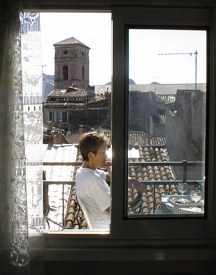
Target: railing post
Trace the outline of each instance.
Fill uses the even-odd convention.
[[[187,160],[183,160],[183,182],[185,182],[186,184],[187,180]]]
[[[155,194],[156,196],[155,191],[155,183],[153,184],[154,188],[154,193],[153,206],[153,215],[155,212],[155,201],[156,197]]]
[[[62,185],[62,225],[64,228],[64,182]]]

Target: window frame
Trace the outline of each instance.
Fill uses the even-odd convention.
[[[112,205],[112,235],[116,237],[139,238],[176,238],[197,238],[214,237],[216,230],[214,225],[215,221],[212,211],[215,207],[215,203],[212,199],[215,192],[215,188],[213,184],[213,150],[209,149],[213,147],[214,139],[214,126],[212,122],[214,119],[207,119],[210,117],[215,118],[215,113],[213,106],[213,101],[208,98],[213,98],[214,82],[215,82],[213,64],[216,61],[209,56],[215,56],[213,45],[215,26],[209,18],[211,18],[210,10],[206,9],[201,10],[197,9],[155,8],[117,8],[113,10],[113,93],[112,140],[113,156]],[[139,219],[128,219],[124,218],[124,210],[125,200],[120,194],[127,196],[127,147],[127,138],[128,134],[127,130],[128,112],[127,108],[128,102],[128,98],[127,94],[128,86],[127,78],[128,74],[128,63],[127,59],[128,53],[128,40],[127,31],[131,27],[135,27],[139,28],[144,27],[150,29],[198,29],[207,31],[207,94],[208,92],[206,107],[207,111],[206,116],[206,164],[207,184],[206,197],[208,197],[208,201],[205,212],[205,218],[192,218],[188,217],[182,218],[169,218],[163,217]],[[122,102],[122,108],[119,108],[119,102]],[[197,228],[195,232],[190,228]]]
[[[216,223],[213,211],[216,207],[216,202],[209,203],[207,207],[207,217],[201,225],[199,232],[194,236],[187,234],[180,234],[176,232],[172,235],[159,231],[155,232],[155,223],[149,218],[145,222],[133,220],[128,221],[123,219],[123,209],[124,205],[123,196],[125,192],[124,186],[125,178],[125,167],[127,167],[127,160],[125,157],[125,150],[127,142],[125,140],[125,107],[119,109],[119,102],[125,102],[126,100],[124,93],[126,87],[125,78],[125,35],[124,24],[132,24],[135,20],[137,25],[143,24],[142,13],[144,9],[147,14],[145,20],[148,25],[158,27],[166,21],[166,16],[170,9],[169,7],[161,8],[111,8],[109,3],[103,7],[106,13],[108,6],[112,12],[113,24],[113,72],[112,125],[113,165],[112,190],[112,227],[109,235],[93,235],[89,233],[74,232],[74,234],[69,231],[56,233],[51,232],[44,234],[45,257],[45,261],[76,261],[89,260],[106,261],[111,260],[115,261],[162,260],[166,259],[166,261],[179,259],[184,260],[209,260],[209,248],[215,249],[216,245],[215,235],[216,233]],[[209,51],[208,60],[208,88],[210,95],[207,103],[208,109],[207,117],[210,113],[212,119],[207,121],[206,127],[208,131],[209,138],[205,148],[209,153],[206,159],[208,164],[207,168],[209,185],[207,191],[209,198],[216,196],[216,186],[211,185],[215,176],[214,166],[215,160],[215,142],[214,138],[215,132],[215,127],[214,123],[216,115],[215,105],[214,90],[216,86],[215,68],[216,58],[215,50],[212,45],[216,45],[216,11],[210,7],[207,9],[203,9],[204,3],[196,13],[201,15],[198,21],[202,21],[202,13],[209,14],[209,42],[208,53]],[[49,8],[53,10],[74,11],[69,0],[65,4],[46,1],[46,3],[41,4],[42,10]],[[172,18],[182,26],[182,19],[185,15],[180,8],[175,9],[179,15],[177,19]],[[78,4],[79,11],[82,11],[82,5],[86,12],[92,12],[95,7],[93,4],[88,7],[84,4]],[[196,19],[193,17],[193,9],[189,8],[184,9],[191,23]],[[25,3],[24,7],[27,9],[38,8],[37,2],[32,0],[31,3]],[[37,242],[33,237],[31,249],[37,251]],[[182,221],[173,220],[177,227],[182,225]],[[159,18],[152,18],[151,13],[155,13],[159,14]],[[160,19],[160,10],[164,10],[164,18]],[[193,219],[194,225],[200,225],[199,221]],[[130,256],[129,260],[125,252],[128,252]],[[159,218],[157,224],[161,225],[161,221]],[[141,224],[138,232],[136,228]],[[93,251],[97,251],[96,255],[93,255]],[[182,239],[185,242],[182,247]],[[163,7],[165,4],[158,3]],[[199,246],[200,252],[196,251]],[[167,228],[164,224],[163,230]],[[191,231],[196,227],[192,226]],[[178,252],[176,248],[181,248]],[[189,17],[192,13],[192,18]],[[216,258],[212,256],[211,259]],[[204,231],[201,230],[205,227]]]

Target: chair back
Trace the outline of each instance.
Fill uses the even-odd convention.
[[[91,229],[92,229],[92,227],[88,214],[87,210],[83,202],[78,198],[77,199],[77,200],[81,208],[84,215],[85,219],[87,223],[88,228]]]

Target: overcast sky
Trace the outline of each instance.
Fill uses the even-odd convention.
[[[150,83],[154,81],[161,83],[194,83],[195,79],[195,70],[197,70],[197,83],[206,83],[206,35],[205,31],[198,31],[150,30],[130,30],[130,42],[129,77],[139,84]],[[41,13],[42,62],[44,67],[44,73],[54,75],[54,44],[70,37],[74,37],[90,47],[90,85],[96,85],[105,84],[111,80],[112,70],[112,25],[110,13]],[[195,51],[197,51],[197,67],[195,67]],[[176,55],[174,53],[181,53]]]

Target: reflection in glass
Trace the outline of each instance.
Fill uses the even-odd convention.
[[[134,184],[128,183],[128,209],[127,213],[129,217],[135,216],[142,217],[150,214],[155,216],[189,214],[204,215],[204,208],[198,206],[194,208],[194,202],[191,196],[191,190],[205,190],[205,136],[206,94],[206,30],[167,30],[129,29],[129,69],[129,84],[128,89],[129,93],[128,142],[128,176],[138,182]],[[188,204],[179,203],[178,196],[183,196]],[[187,188],[183,190],[178,187],[184,183]],[[135,157],[129,152],[138,151]],[[135,205],[138,207],[130,207]]]

